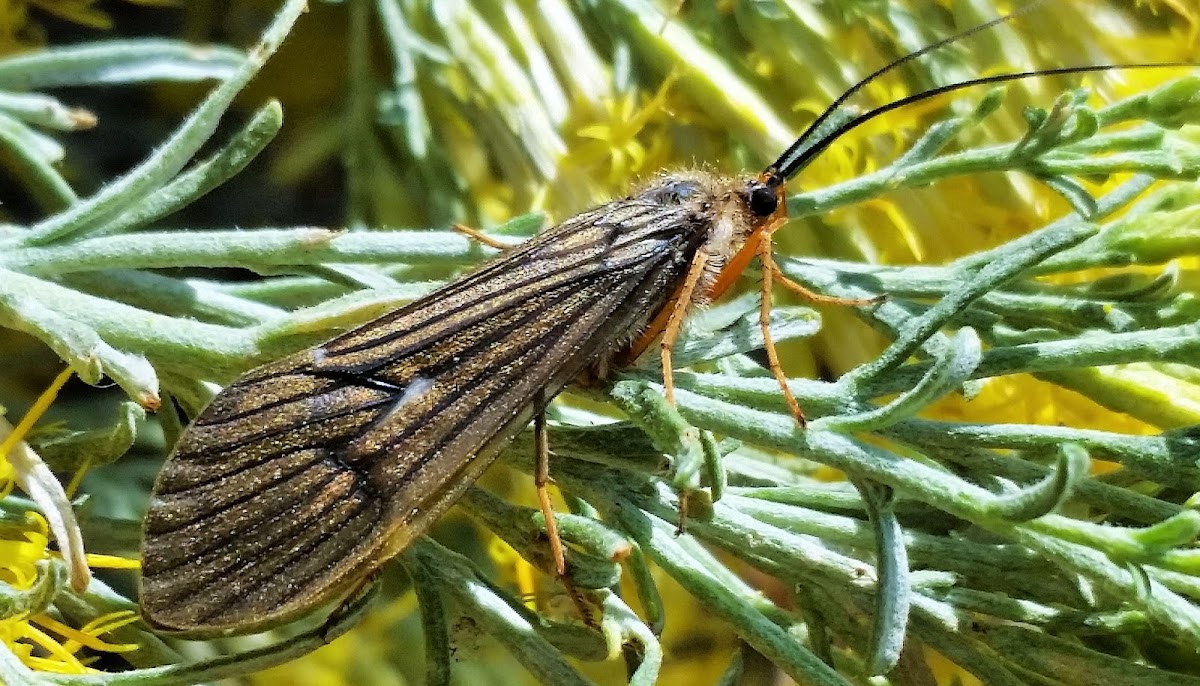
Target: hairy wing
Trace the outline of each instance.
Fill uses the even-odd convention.
[[[440,291],[319,346],[256,369],[225,389],[184,433],[157,480],[144,529],[142,611],[157,626],[198,634],[248,631],[279,623],[340,595],[419,534],[483,471],[496,451],[527,423],[536,393],[551,397],[600,355],[640,328],[671,293],[703,237],[674,207],[612,203],[559,226]]]

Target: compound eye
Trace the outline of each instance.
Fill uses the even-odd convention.
[[[778,196],[775,189],[766,184],[755,182],[750,185],[746,193],[746,201],[751,211],[758,217],[767,217],[774,213],[778,206]]]

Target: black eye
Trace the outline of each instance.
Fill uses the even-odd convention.
[[[778,197],[775,189],[769,185],[754,181],[747,190],[745,199],[751,211],[758,217],[766,217],[774,213],[778,206]]]

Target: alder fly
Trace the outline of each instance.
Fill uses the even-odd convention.
[[[773,267],[769,235],[785,218],[784,184],[841,134],[887,111],[955,89],[1043,75],[1107,70],[1112,64],[997,75],[944,86],[858,114],[843,108],[848,99],[880,75],[931,51],[1012,18],[1010,14],[911,53],[868,76],[835,101],[778,159],[754,177],[734,178],[696,171],[663,174],[630,195],[576,215],[428,296],[324,343],[252,370],[221,392],[182,435],[156,481],[144,528],[142,614],[155,627],[196,635],[244,633],[276,625],[354,592],[374,571],[424,532],[487,468],[501,448],[537,416],[537,480],[560,576],[565,567],[546,499],[544,405],[580,374],[631,359],[659,340],[666,395],[672,398],[671,348],[687,311],[720,295],[755,256],[761,260],[766,294],[776,281],[798,289]],[[763,332],[771,368],[798,423],[805,419],[784,380],[763,316]]]

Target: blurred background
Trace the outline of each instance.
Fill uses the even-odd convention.
[[[376,231],[405,227],[444,228],[454,221],[487,229],[534,211],[555,222],[595,203],[619,196],[662,170],[699,167],[735,175],[760,171],[835,97],[872,71],[924,45],[1014,9],[1014,3],[985,0],[437,0],[314,1],[282,48],[244,92],[221,126],[231,132],[269,96],[282,101],[285,123],[279,137],[231,181],[159,223],[163,228],[214,229],[314,226]],[[1000,72],[1077,65],[1198,59],[1200,11],[1188,0],[1051,0],[1028,15],[906,65],[867,87],[854,104],[870,107],[942,84]],[[998,245],[1069,210],[1052,191],[1014,173],[963,177],[795,223],[777,234],[778,252],[897,264],[936,263]],[[267,0],[9,0],[0,2],[0,58],[86,41],[154,36],[247,49],[278,7]],[[76,131],[50,133],[64,151],[57,168],[76,193],[86,197],[145,158],[212,87],[204,82],[62,88],[53,94],[91,116]],[[252,684],[382,685],[422,682],[420,624],[399,573],[390,599],[347,638],[296,662],[245,680]],[[844,137],[794,182],[796,189],[814,189],[878,168],[897,155],[927,126],[950,111],[970,112],[985,92],[970,91],[898,111]],[[987,387],[968,411],[975,419],[1053,422],[1137,432],[1153,428],[1060,387],[1023,378]],[[667,581],[669,616],[662,684],[713,683],[725,669],[738,640]],[[955,144],[964,147],[1019,137],[1025,129],[1023,107],[1048,107],[1059,92],[1082,82],[1093,89],[1097,103],[1135,93],[1178,73],[1117,71],[1087,76],[1037,79],[1009,85],[999,114]],[[788,374],[830,379],[877,352],[884,341],[847,311],[823,307],[824,327],[818,338],[784,348]],[[118,464],[90,471],[83,484],[108,517],[137,519],[164,451],[152,423]],[[12,419],[21,414],[61,367],[57,357],[32,338],[0,329],[0,399]],[[512,659],[466,625],[456,628],[458,683],[513,684],[529,679]],[[0,223],[30,224],[61,208],[28,191],[13,160],[0,154]],[[492,569],[501,584],[520,584],[520,565],[493,550],[466,520],[450,518],[437,528],[442,540]],[[73,383],[55,405],[51,418],[81,428],[122,394]],[[787,684],[765,660],[750,657],[741,684]],[[624,683],[620,664],[584,667],[599,683]],[[118,589],[133,592],[130,573],[106,576]],[[949,400],[940,409],[947,417],[964,416],[968,408]],[[491,484],[503,491],[518,487],[499,474]],[[220,278],[253,279],[254,275],[228,269]],[[1181,264],[1183,280],[1191,280],[1196,264]],[[939,673],[949,684],[954,672],[938,662]],[[115,553],[132,542],[110,541]],[[1097,189],[1119,179],[1097,179]]]

